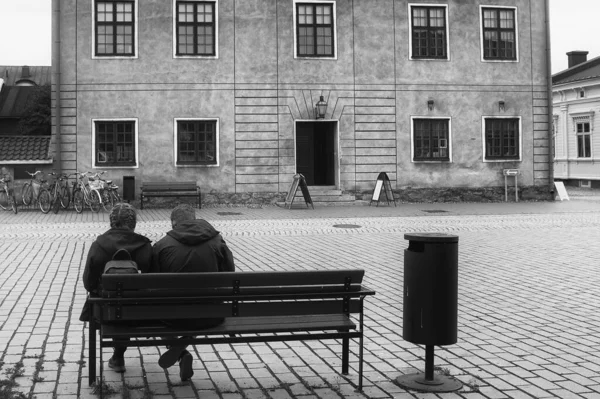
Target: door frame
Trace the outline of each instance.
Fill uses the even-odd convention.
[[[339,120],[329,119],[325,120],[319,119],[320,120],[310,119],[295,119],[294,122],[293,136],[294,146],[294,151],[293,155],[294,159],[294,174],[297,174],[297,133],[297,125],[299,122],[304,123],[308,122],[315,123],[335,123],[335,126],[333,130],[334,136],[334,181],[335,179],[334,189],[340,189],[340,177],[341,173],[340,162],[340,157],[341,151],[339,135]],[[331,187],[329,186],[314,186],[317,187]]]

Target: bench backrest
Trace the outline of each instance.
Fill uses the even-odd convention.
[[[361,286],[365,270],[352,269],[347,270],[292,271],[288,272],[231,272],[209,273],[172,273],[129,275],[102,275],[102,294],[105,303],[103,315],[104,320],[182,319],[206,317],[319,314],[344,313],[354,313],[360,310],[359,297],[375,293]]]
[[[142,190],[145,191],[193,191],[197,190],[197,183],[194,181],[186,181],[182,182],[142,182]]]

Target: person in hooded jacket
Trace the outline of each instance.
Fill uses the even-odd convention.
[[[201,219],[196,219],[194,208],[188,204],[183,204],[174,208],[171,214],[172,229],[160,240],[153,245],[153,271],[162,273],[197,272],[231,272],[235,271],[233,255],[220,233],[208,221]],[[186,350],[186,346],[172,346],[159,358],[159,365],[163,368],[167,368],[179,362],[181,380],[185,381],[193,376],[192,362],[194,357]],[[207,318],[199,320],[172,320],[168,324],[195,329],[207,328],[221,323],[222,319]]]
[[[143,273],[150,272],[152,265],[152,248],[151,241],[146,237],[134,232],[137,221],[136,209],[128,203],[117,203],[112,209],[109,217],[110,223],[110,229],[96,238],[89,250],[82,279],[85,288],[89,293],[97,294],[101,279],[106,263],[110,261],[117,250],[125,249],[130,253],[132,260],[136,262],[139,270]],[[124,354],[127,347],[125,338],[123,346],[114,347],[114,352],[108,363],[109,367],[117,372],[125,372]],[[80,317],[80,321],[89,321],[89,304],[86,300]]]

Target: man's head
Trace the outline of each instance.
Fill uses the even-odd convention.
[[[179,224],[186,221],[195,220],[195,209],[191,205],[187,204],[181,204],[174,208],[171,213],[171,217],[172,227],[175,228]]]
[[[110,221],[110,228],[117,228],[128,229],[133,231],[135,229],[137,220],[136,212],[135,208],[131,205],[127,203],[116,203],[112,209],[109,217]]]

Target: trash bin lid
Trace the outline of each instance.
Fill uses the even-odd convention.
[[[408,233],[404,235],[404,239],[411,241],[431,242],[446,243],[457,243],[459,238],[458,236],[441,233]]]

